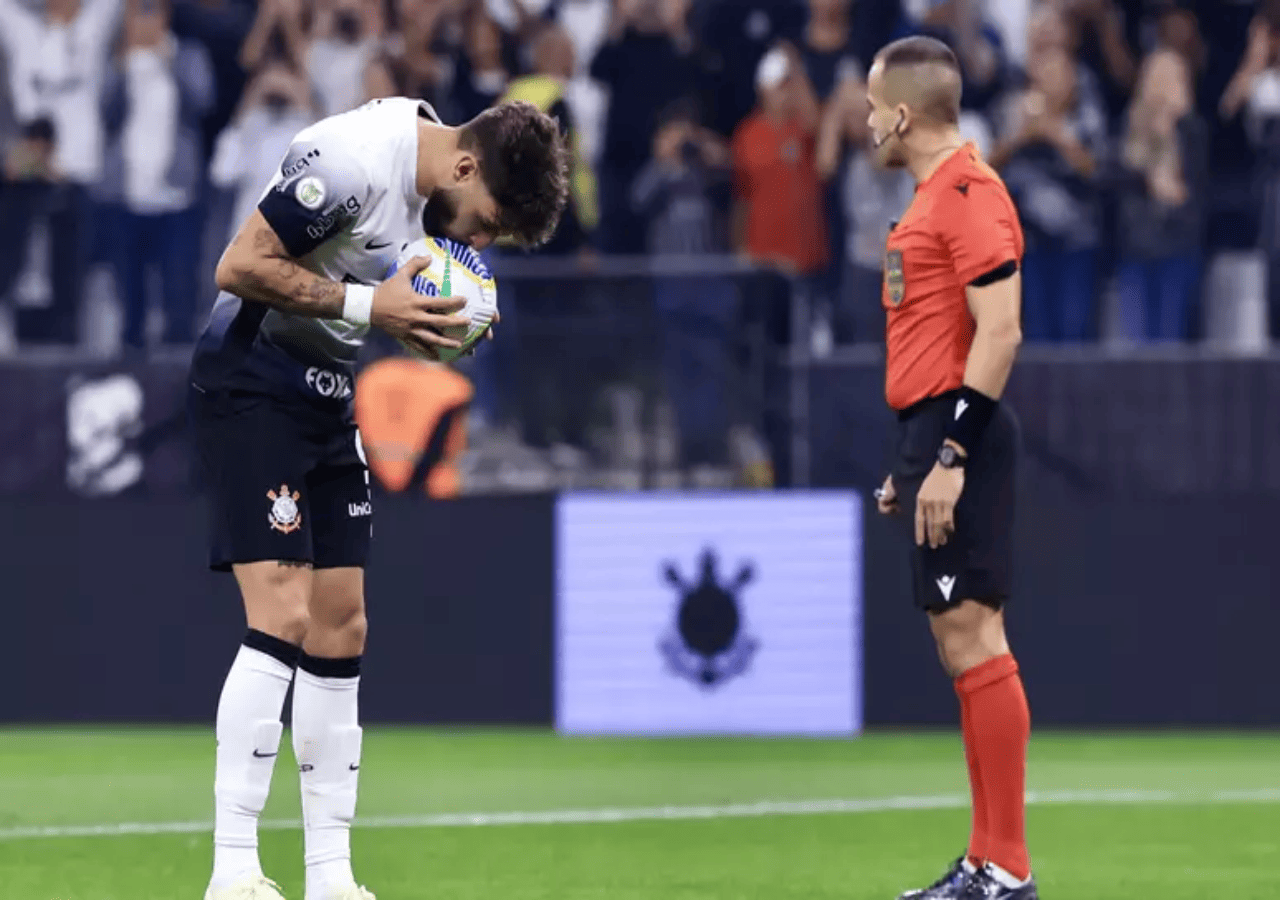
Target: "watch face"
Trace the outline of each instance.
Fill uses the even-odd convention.
[[[957,465],[959,461],[957,450],[950,446],[943,446],[939,452],[939,461],[943,467],[949,468]]]

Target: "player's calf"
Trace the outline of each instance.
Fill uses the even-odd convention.
[[[234,566],[245,605],[248,630],[223,686],[217,713],[216,738],[214,868],[209,891],[214,896],[250,885],[256,891],[265,890],[258,855],[257,825],[267,798],[282,732],[281,713],[307,631],[312,572],[308,568],[269,561]]]
[[[311,602],[310,623],[294,689],[293,714],[293,742],[300,769],[303,805],[307,900],[333,900],[362,897],[352,874],[349,830],[355,813],[363,734],[358,722],[358,686],[366,632],[362,568],[348,567],[316,570]]]
[[[215,792],[214,866],[209,889],[213,896],[242,882],[260,882],[262,873],[258,853],[258,821],[267,799],[282,732],[281,712],[300,651],[299,647],[258,630],[249,629],[224,684],[217,711]]]

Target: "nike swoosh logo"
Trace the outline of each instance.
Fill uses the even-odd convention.
[[[391,246],[391,242],[385,242],[379,243],[371,240],[365,244],[365,249],[371,251],[382,249]]]
[[[278,754],[277,752],[267,753],[263,753],[255,748],[252,753],[254,758],[263,759],[276,757]]]
[[[349,771],[358,771],[360,768],[359,764],[349,764]]]

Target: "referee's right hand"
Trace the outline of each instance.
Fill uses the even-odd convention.
[[[895,513],[899,510],[896,492],[890,473],[886,478],[881,488],[877,489],[875,493],[878,512],[886,515]]]
[[[457,348],[462,342],[445,336],[444,329],[470,325],[467,316],[450,315],[465,306],[465,299],[452,297],[433,297],[418,293],[412,286],[412,278],[431,265],[431,257],[419,256],[413,258],[400,268],[393,277],[383,282],[375,289],[370,317],[370,324],[424,353],[433,354],[436,347]]]

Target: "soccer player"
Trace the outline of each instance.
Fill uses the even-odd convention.
[[[1020,264],[1024,243],[1015,208],[1000,178],[958,134],[961,73],[954,53],[940,41],[914,36],[889,44],[876,56],[868,78],[869,125],[879,164],[908,169],[918,184],[913,200],[887,239],[883,304],[887,312],[886,397],[900,418],[897,461],[877,494],[880,512],[891,513],[901,506],[913,513],[913,585],[916,604],[927,613],[940,658],[958,693],[973,805],[972,833],[966,854],[933,886],[900,895],[921,900],[1037,900],[1024,831],[1024,783],[1030,719],[1019,671],[1006,639],[1002,611],[1009,594],[1014,477],[1018,438],[1015,419],[1000,399],[1020,344]]]
[[[299,762],[305,835],[306,900],[373,900],[351,873],[349,830],[355,809],[361,749],[357,694],[366,629],[362,573],[371,536],[370,478],[351,410],[356,353],[371,326],[426,352],[457,344],[439,331],[464,322],[459,299],[421,297],[409,282],[430,261],[418,257],[385,283],[382,277],[397,254],[422,234],[447,237],[482,248],[501,236],[534,246],[553,234],[567,199],[567,153],[557,123],[528,103],[501,104],[459,127],[445,127],[426,103],[392,97],[323,120],[298,133],[277,174],[217,265],[216,280],[222,292],[194,353],[189,410],[211,502],[212,568],[235,573],[249,627],[223,687],[217,712],[214,865],[205,900],[281,900],[279,889],[261,873],[256,829],[268,792],[282,731],[281,710],[291,681],[293,749]]]

